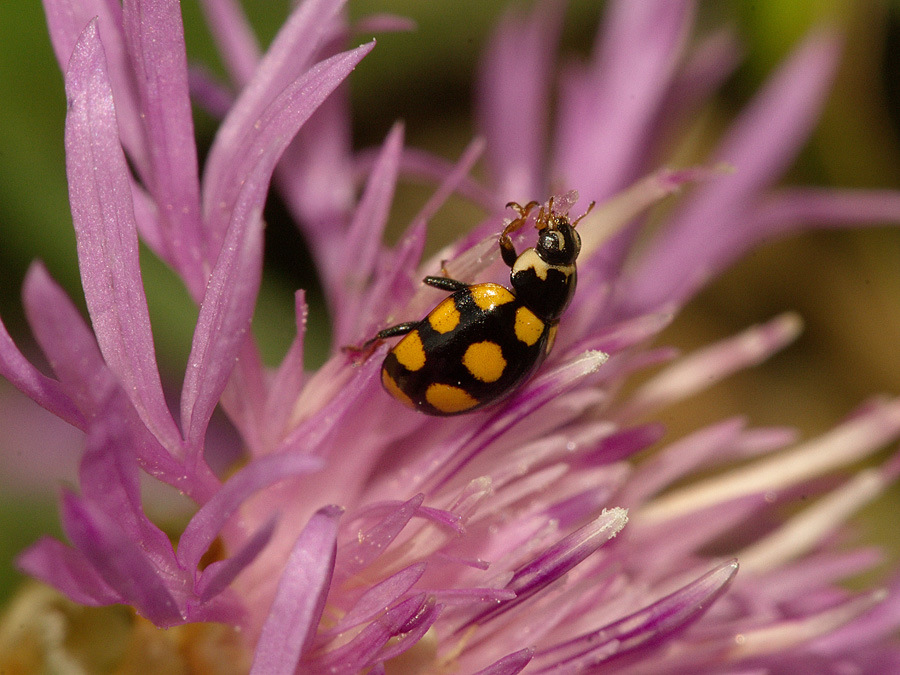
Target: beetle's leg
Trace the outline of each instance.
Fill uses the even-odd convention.
[[[421,322],[418,321],[411,321],[395,325],[384,329],[378,332],[373,339],[368,342],[372,342],[408,334],[410,332]]]
[[[464,289],[468,287],[468,284],[448,277],[427,276],[423,279],[423,283],[436,288],[450,292],[456,292]]]
[[[388,327],[378,332],[371,338],[360,345],[349,345],[342,347],[342,351],[351,355],[360,362],[367,360],[383,340],[407,334],[413,330],[419,322],[417,321],[411,321]]]
[[[591,201],[588,206],[586,210],[582,215],[578,217],[570,224],[574,227],[584,218],[592,211],[595,205],[595,201]]]
[[[519,217],[510,221],[503,230],[499,238],[499,244],[501,251],[501,256],[504,262],[508,267],[512,267],[518,257],[513,243],[510,237],[510,234],[520,229],[526,222],[530,213],[535,207],[539,205],[537,201],[532,201],[523,206],[515,202],[511,202],[507,204],[507,208],[511,208],[519,214]]]

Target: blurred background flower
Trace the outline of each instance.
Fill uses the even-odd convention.
[[[899,238],[895,229],[805,235],[766,247],[732,269],[688,306],[663,340],[689,351],[791,308],[803,315],[807,330],[799,345],[761,367],[667,412],[665,421],[675,436],[739,411],[761,426],[790,422],[809,435],[823,431],[873,392],[898,390],[895,348],[900,331],[896,301],[900,297]],[[745,50],[745,63],[718,100],[699,114],[677,156],[686,164],[702,156],[727,120],[809,27],[823,20],[838,24],[847,37],[842,68],[820,128],[789,179],[793,183],[871,187],[897,187],[896,76],[898,23],[893,5],[873,2],[794,3],[703,3],[702,25],[737,25]],[[42,259],[75,299],[80,296],[60,139],[65,103],[39,6],[7,3],[0,7],[2,25],[16,26],[3,48],[0,92],[7,103],[0,112],[0,160],[6,168],[0,176],[1,313],[17,340],[28,339],[14,319],[22,314],[19,292],[26,267],[35,256]],[[418,32],[380,36],[376,59],[366,60],[365,76],[353,79],[356,141],[361,147],[380,143],[397,117],[407,120],[408,143],[446,157],[458,157],[476,129],[470,117],[474,61],[504,6],[495,4],[385,3],[380,8],[415,18]],[[79,435],[42,416],[37,426],[27,404],[1,384],[5,426],[0,437],[3,452],[24,457],[5,471],[1,509],[7,560],[43,531],[57,531],[54,500],[60,475],[74,474]],[[280,359],[293,332],[293,288],[316,288],[317,282],[301,239],[276,199],[267,211],[267,275],[254,322],[269,363]],[[151,315],[166,318],[154,322],[154,336],[164,374],[182,372],[197,311],[175,277],[149,254],[142,257]],[[575,2],[567,15],[562,48],[571,55],[586,54],[595,32],[597,4]],[[432,251],[480,218],[469,204],[453,201],[432,222]],[[893,521],[877,514],[897,512],[897,494],[887,496],[859,520],[864,540],[894,541]],[[190,57],[216,68],[217,60],[192,3],[184,4]],[[329,345],[323,306],[313,293],[308,338],[311,366],[323,359]],[[287,8],[261,2],[245,4],[265,43],[280,24]],[[393,214],[397,223],[405,223],[429,195],[429,189],[406,188],[398,197]],[[215,123],[198,111],[200,141],[211,139]],[[171,511],[151,514],[158,522],[179,522],[183,514],[175,505]],[[371,14],[377,6],[356,4],[350,11]],[[73,452],[59,445],[62,437],[72,443]],[[786,410],[782,400],[798,404],[798,410]]]

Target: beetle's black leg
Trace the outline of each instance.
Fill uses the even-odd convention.
[[[351,355],[360,363],[366,361],[378,346],[382,340],[407,334],[412,331],[419,322],[415,321],[411,321],[391,326],[380,331],[373,337],[360,345],[348,345],[341,348],[343,352]]]
[[[450,292],[456,292],[464,289],[468,287],[468,284],[457,280],[446,277],[426,276],[423,280],[424,283],[433,287]]]
[[[506,226],[500,236],[499,240],[499,244],[501,251],[501,256],[504,262],[508,267],[512,267],[518,257],[513,243],[509,235],[522,227],[527,220],[530,213],[535,207],[539,205],[535,200],[523,206],[515,202],[509,202],[506,207],[515,210],[519,215],[519,217],[510,221]]]
[[[368,342],[373,342],[377,340],[382,340],[407,334],[413,330],[420,322],[418,321],[410,321],[386,328],[378,332],[373,339]]]

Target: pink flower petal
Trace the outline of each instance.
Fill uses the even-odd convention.
[[[161,208],[157,212],[164,238],[166,258],[174,261],[182,277],[197,299],[201,297],[206,278],[202,265],[202,230],[200,212],[198,166],[190,101],[188,91],[188,74],[180,2],[176,0],[123,0],[123,20],[125,39],[132,62],[140,101],[141,119],[146,134],[150,168],[146,187]]]
[[[257,643],[251,674],[293,672],[303,652],[310,646],[323,610],[331,581],[335,556],[337,528],[342,510],[331,505],[319,510],[312,517],[298,538],[279,580],[277,591]]]
[[[116,115],[122,144],[141,175],[147,175],[148,163],[147,150],[140,117],[137,89],[126,48],[122,25],[122,9],[120,3],[107,0],[43,0],[52,43],[60,69],[65,73],[76,45],[83,30],[95,18],[108,64],[110,81],[116,103]]]
[[[43,374],[29,362],[16,346],[3,324],[0,320],[0,374],[24,394],[49,411],[67,422],[80,429],[86,428],[86,420],[75,404],[64,392],[58,381]]]
[[[527,648],[504,657],[488,667],[478,671],[473,675],[516,675],[524,669],[529,664],[533,657],[535,651],[531,648]]]
[[[526,202],[546,195],[548,178],[544,158],[547,142],[552,69],[563,17],[563,3],[539,3],[529,15],[521,16],[509,11],[488,41],[489,48],[483,59],[479,81],[479,125],[491,151],[487,159],[498,195],[508,195],[496,201],[516,199]]]
[[[230,517],[245,500],[260,490],[282,480],[314,471],[320,467],[320,462],[315,458],[297,454],[279,454],[256,460],[233,475],[210,500],[203,505],[191,519],[180,538],[177,555],[180,565],[186,569],[196,569],[202,556]]]
[[[121,595],[112,589],[80,551],[70,548],[58,540],[48,537],[43,537],[18,557],[17,564],[22,571],[58,589],[75,602],[88,606],[100,606],[118,603],[122,601]]]
[[[237,552],[225,559],[213,562],[201,572],[195,588],[196,593],[202,602],[207,602],[220,593],[233,581],[235,577],[253,561],[269,542],[274,532],[278,517],[274,516],[250,536]]]
[[[99,345],[107,364],[119,380],[145,424],[170,452],[180,453],[181,437],[163,397],[138,260],[138,245],[128,172],[120,144],[115,111],[102,48],[94,20],[82,33],[69,64],[66,87],[69,104],[66,126],[67,169],[71,205],[78,247],[80,268],[87,304]]]
[[[67,493],[63,498],[62,513],[63,526],[68,537],[99,573],[106,583],[118,594],[120,601],[132,605],[144,616],[159,626],[170,626],[181,622],[183,618],[175,599],[167,586],[166,581],[180,585],[178,579],[164,577],[143,552],[141,540],[122,530],[114,518],[86,501]]]
[[[709,183],[697,190],[671,220],[665,229],[650,245],[620,291],[627,312],[645,311],[666,302],[680,303],[725,266],[759,240],[746,221],[746,208],[784,171],[806,138],[817,115],[836,63],[838,46],[832,35],[819,33],[809,37],[772,79],[738,120],[720,146],[716,158],[737,167],[733,175]],[[685,275],[684,270],[694,270],[693,274]]]

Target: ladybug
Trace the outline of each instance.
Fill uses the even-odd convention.
[[[553,345],[560,318],[572,299],[576,286],[576,259],[581,249],[581,239],[574,227],[591,209],[573,222],[569,221],[567,213],[554,212],[552,197],[546,207],[541,207],[536,219],[538,238],[536,246],[518,254],[509,235],[522,227],[538,202],[507,204],[519,215],[506,225],[499,238],[501,258],[510,269],[511,289],[495,283],[468,284],[443,276],[425,276],[423,283],[453,293],[440,303],[422,320],[403,323],[382,330],[362,348],[389,337],[405,336],[387,354],[380,374],[386,391],[410,408],[427,414],[445,416],[468,413],[496,402],[510,394],[532,374],[547,356]]]

